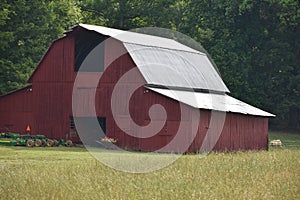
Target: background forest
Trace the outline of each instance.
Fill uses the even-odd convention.
[[[89,0],[85,1],[71,0],[0,0],[0,95],[24,85],[28,78],[52,41],[77,23],[85,23],[99,25],[127,30],[142,27],[160,27],[175,30],[185,34],[199,42],[209,53],[218,67],[225,82],[231,91],[231,95],[253,105],[274,113],[277,117],[271,120],[270,127],[276,129],[285,129],[300,130],[300,1],[294,0],[151,0]]]

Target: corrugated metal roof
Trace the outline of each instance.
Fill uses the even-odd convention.
[[[98,26],[83,24],[78,25],[89,30],[95,31],[101,34],[116,38],[122,42],[144,77],[148,84],[161,85],[161,86],[185,88],[194,88],[214,91],[229,92],[228,88],[226,86],[208,58],[206,54],[202,53],[173,40],[165,38],[143,34],[133,32],[123,31],[115,29]]]
[[[139,69],[148,84],[159,85],[171,87],[190,88],[196,88],[216,91],[229,92],[229,91],[219,75],[212,65],[208,58],[205,54],[199,54],[183,51],[179,51],[171,49],[165,49],[157,47],[153,47],[124,43],[124,45]]]
[[[168,97],[196,108],[206,109],[220,111],[238,113],[252,115],[268,117],[273,117],[276,116],[272,114],[250,105],[232,97],[225,94],[204,93],[200,92],[188,91],[177,90],[173,90],[157,88],[147,87],[149,89],[153,91]]]

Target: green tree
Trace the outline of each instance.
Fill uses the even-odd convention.
[[[1,1],[0,24],[0,45],[0,69],[1,73],[0,86],[0,94],[2,94],[26,84],[27,79],[41,58],[52,40],[62,35],[63,32],[79,21],[79,10],[75,5],[73,1],[65,0],[56,1],[40,0],[20,0],[8,1]]]
[[[180,25],[180,23],[184,17],[184,13],[185,1],[163,0],[155,0],[151,1],[143,0],[89,0],[80,2],[80,6],[84,17],[82,21],[85,23],[97,24],[127,30],[135,28],[144,27],[148,27],[155,26],[163,28],[178,29],[177,25]]]

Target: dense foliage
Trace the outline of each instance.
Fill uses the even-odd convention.
[[[123,29],[128,29],[153,26],[167,28],[181,32],[193,38],[204,46],[218,66],[224,80],[234,96],[254,105],[275,113],[277,117],[270,123],[274,127],[300,129],[300,28],[299,24],[300,18],[300,3],[296,0],[159,0],[89,0],[85,1],[73,0],[17,0],[13,1],[3,0],[0,3],[0,94],[24,85],[27,79],[49,45],[51,41],[61,35],[66,30],[78,22],[102,25]]]
[[[8,91],[19,87],[25,84],[28,78],[52,40],[63,34],[63,32],[77,21],[76,13],[77,9],[72,1],[64,0],[57,1],[39,0],[15,0],[13,1],[5,0],[0,1],[0,68],[1,72],[0,79],[0,93],[4,93]]]

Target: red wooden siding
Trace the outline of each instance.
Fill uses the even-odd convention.
[[[29,82],[33,83],[46,82],[73,82],[76,75],[74,72],[74,37],[64,37],[54,41],[51,45],[29,80]]]
[[[231,113],[227,113],[225,123],[222,132],[221,136],[218,141],[214,149],[217,150],[250,150],[267,149],[268,139],[268,130],[266,129],[268,121],[267,118]]]
[[[31,127],[35,125],[34,123],[32,109],[32,96],[31,87],[26,87],[21,89],[1,97],[0,98],[0,131],[12,131],[16,132],[25,133],[26,126],[29,124]]]

